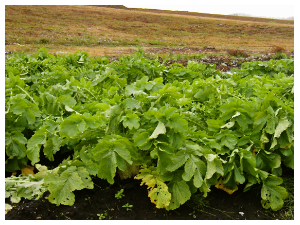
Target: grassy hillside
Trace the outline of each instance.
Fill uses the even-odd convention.
[[[124,7],[114,8],[94,6],[46,6],[6,5],[5,10],[5,39],[6,51],[21,51],[34,52],[43,46],[50,52],[65,52],[72,53],[78,50],[85,50],[91,55],[110,55],[124,53],[136,48],[135,46],[139,45],[145,48],[185,48],[190,47],[195,48],[216,49],[223,51],[230,49],[237,49],[255,52],[263,52],[275,46],[279,46],[287,51],[294,51],[294,26],[293,21],[281,20],[275,20],[247,17],[226,16],[198,13],[181,12],[161,10],[131,9]]]

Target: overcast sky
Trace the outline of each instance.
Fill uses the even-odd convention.
[[[294,17],[294,10],[299,12],[299,0],[245,0],[247,1],[239,0],[144,0],[87,0],[83,1],[69,0],[55,0],[43,2],[35,0],[29,0],[25,1],[17,0],[6,0],[5,3],[9,5],[20,4],[32,5],[41,4],[64,5],[83,5],[81,4],[90,5],[125,5],[126,7],[139,8],[161,9],[172,10],[196,12],[228,15],[238,13],[243,13],[259,17],[278,18]]]
[[[285,18],[294,16],[294,10],[296,6],[296,1],[290,0],[283,0],[279,1],[273,0],[252,0],[248,1],[224,0],[223,1],[217,0],[199,0],[195,1],[187,0],[172,1],[166,0],[151,0],[145,1],[145,4],[142,4],[142,1],[134,1],[124,0],[123,3],[126,7],[146,8],[159,9],[173,10],[186,11],[207,13],[216,14],[223,14],[228,15],[236,13],[241,13],[248,14],[259,17],[278,18]]]

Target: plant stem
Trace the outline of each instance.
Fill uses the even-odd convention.
[[[26,91],[18,85],[15,86],[17,87],[21,90],[31,99],[34,104],[38,106],[38,105],[30,95],[29,95],[27,91]]]

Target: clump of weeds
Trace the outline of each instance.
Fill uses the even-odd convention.
[[[228,49],[227,52],[229,55],[237,57],[245,57],[243,58],[249,57],[249,54],[246,52],[242,50],[234,49]]]

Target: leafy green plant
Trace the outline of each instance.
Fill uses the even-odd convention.
[[[124,197],[126,195],[123,194],[124,190],[125,189],[122,189],[116,193],[115,196],[116,199],[120,199]]]
[[[102,214],[97,214],[97,215],[99,219],[100,220],[105,219],[106,216]]]
[[[127,203],[121,207],[123,207],[127,209],[125,210],[130,211],[133,209],[130,209],[134,206],[133,205],[129,205],[129,203]]]
[[[9,172],[22,169],[25,163],[35,165],[39,164],[42,153],[53,169],[46,169],[37,176],[28,178],[28,182],[40,182],[39,189],[50,191],[48,199],[53,204],[73,205],[75,201],[74,191],[94,187],[92,176],[97,176],[113,184],[119,172],[129,173],[148,187],[150,200],[159,208],[176,209],[189,200],[194,193],[199,190],[205,198],[210,191],[210,187],[216,185],[221,179],[224,190],[234,191],[239,184],[245,184],[245,191],[249,190],[253,184],[261,184],[262,207],[278,210],[283,207],[284,201],[288,196],[285,188],[281,186],[282,165],[294,169],[294,59],[271,60],[267,62],[257,61],[243,64],[240,70],[234,69],[229,73],[222,73],[213,66],[189,61],[187,68],[179,64],[166,66],[157,60],[146,59],[140,48],[135,55],[122,57],[118,61],[109,63],[106,59],[88,57],[87,52],[79,52],[75,54],[54,56],[41,49],[36,55],[17,54],[5,60],[5,150],[6,154],[5,169]],[[5,194],[15,198],[41,196],[33,187],[31,192],[15,192],[18,194]],[[63,154],[64,160],[55,167],[50,163]],[[6,180],[7,191],[19,182],[10,182],[13,177]]]
[[[49,172],[45,166],[42,166],[38,164],[36,164],[36,168],[40,171],[34,176],[30,174],[25,176],[21,175],[17,177],[13,176],[5,178],[5,198],[10,198],[11,203],[19,203],[22,197],[31,200],[35,200],[41,198],[44,193],[44,192],[48,190],[44,183],[44,178],[48,173]]]
[[[277,52],[276,54],[272,56],[273,59],[278,60],[283,59],[287,59],[288,58],[286,54],[281,52]]]

